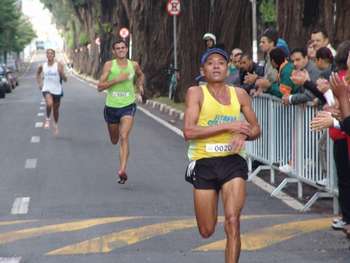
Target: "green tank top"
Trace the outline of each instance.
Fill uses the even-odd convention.
[[[108,81],[112,80],[119,76],[122,73],[129,73],[129,79],[120,83],[114,85],[110,87],[107,91],[106,106],[116,108],[121,108],[129,105],[135,102],[135,97],[134,82],[135,72],[134,67],[132,61],[128,60],[127,67],[121,67],[118,65],[116,60],[113,60],[111,70],[110,68],[110,73],[108,77]]]

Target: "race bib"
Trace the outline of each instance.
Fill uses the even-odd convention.
[[[128,92],[112,92],[112,96],[115,97],[128,97],[130,93]]]
[[[230,144],[206,144],[206,152],[211,153],[230,152],[232,152],[232,145]]]

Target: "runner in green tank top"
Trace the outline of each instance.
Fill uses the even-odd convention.
[[[98,91],[107,90],[106,103],[104,111],[104,115],[112,144],[117,144],[120,140],[120,164],[118,174],[120,184],[124,184],[127,179],[126,167],[129,154],[129,135],[132,128],[136,109],[135,100],[142,101],[142,96],[144,92],[144,75],[138,63],[127,59],[128,49],[126,42],[122,40],[117,40],[112,46],[112,51],[115,57],[114,60],[107,61],[104,65],[102,74],[98,84]],[[135,84],[138,90],[138,94],[135,94]]]

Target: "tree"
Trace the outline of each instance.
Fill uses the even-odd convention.
[[[3,1],[0,7],[0,49],[4,54],[6,61],[6,53],[12,51],[19,53],[23,50],[26,45],[30,43],[35,36],[35,34],[31,24],[28,19],[25,18],[16,7],[16,1],[12,0],[1,0]]]
[[[309,40],[312,31],[317,28],[325,29],[328,33],[332,41],[334,37],[334,17],[335,13],[334,6],[334,0],[298,0],[294,1],[284,0],[278,0],[278,21],[279,31],[283,37],[287,40],[290,47],[301,47],[306,46],[307,40]]]

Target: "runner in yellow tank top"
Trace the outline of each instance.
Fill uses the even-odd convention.
[[[240,255],[240,214],[244,205],[246,188],[245,183],[248,172],[247,166],[244,156],[244,144],[246,140],[256,139],[260,134],[259,124],[251,106],[250,98],[244,90],[224,85],[228,66],[228,55],[224,50],[217,48],[206,50],[201,59],[202,70],[207,81],[208,86],[195,86],[189,88],[186,97],[186,106],[184,124],[184,138],[189,141],[188,157],[191,161],[186,172],[186,180],[193,184],[195,212],[199,231],[204,238],[208,238],[213,234],[217,220],[217,210],[219,194],[221,190],[225,217],[225,229],[227,240],[225,255],[227,263],[237,263]],[[245,120],[240,120],[240,113],[244,114]]]
[[[135,99],[141,100],[144,92],[143,86],[144,84],[144,75],[138,63],[127,59],[128,49],[126,42],[122,40],[117,40],[112,46],[112,50],[116,60],[107,61],[104,66],[103,71],[98,86],[98,91],[107,90],[106,105],[104,111],[104,115],[112,144],[117,144],[120,139],[120,164],[118,174],[120,184],[124,184],[128,178],[126,173],[126,169],[129,152],[129,135],[132,128],[136,109]],[[138,89],[139,93],[136,97],[134,89],[135,83]]]

